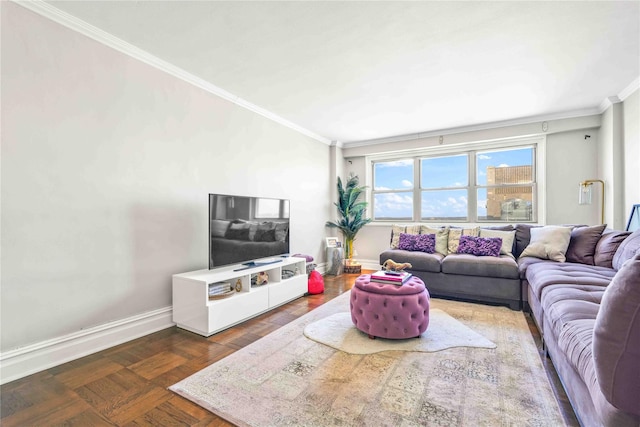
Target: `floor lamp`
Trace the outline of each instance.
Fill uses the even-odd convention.
[[[605,188],[604,181],[600,180],[586,180],[581,182],[579,188],[579,205],[592,204],[592,188],[594,183],[600,183],[602,186],[601,209],[601,224],[604,224],[604,218],[605,196]]]

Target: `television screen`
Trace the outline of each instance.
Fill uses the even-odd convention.
[[[289,201],[284,199],[265,198],[217,194],[209,194],[209,269],[236,264],[255,265],[262,259],[281,256],[289,253]],[[262,262],[267,263],[274,261],[269,259]]]

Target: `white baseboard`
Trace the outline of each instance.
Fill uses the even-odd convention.
[[[0,353],[0,385],[97,352],[176,325],[172,320],[172,306],[167,307],[94,327],[60,337],[5,352]]]
[[[0,353],[0,384],[4,384],[15,380],[112,347],[176,325],[172,320],[172,306],[167,307],[98,326],[60,337],[12,350]],[[377,270],[381,267],[377,260],[358,260],[364,269]],[[319,263],[316,268],[322,275],[326,273],[327,263]]]

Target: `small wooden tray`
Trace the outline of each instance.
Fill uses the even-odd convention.
[[[236,293],[236,291],[235,289],[231,289],[230,291],[221,294],[213,295],[209,295],[209,300],[213,300],[225,298],[230,296]]]

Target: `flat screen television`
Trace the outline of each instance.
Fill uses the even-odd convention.
[[[289,255],[289,231],[290,205],[289,200],[221,194],[209,194],[209,269],[232,265],[242,265],[242,268],[278,262],[284,256]]]

